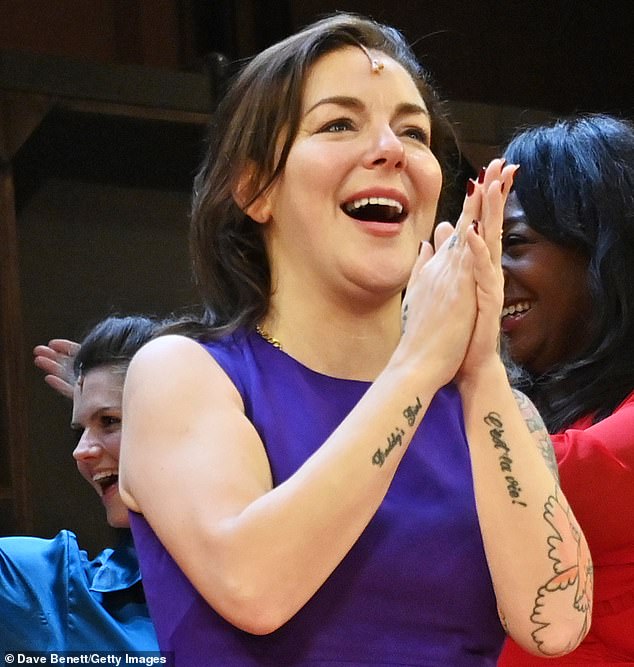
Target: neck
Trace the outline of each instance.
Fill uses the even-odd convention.
[[[283,350],[302,364],[316,371],[333,377],[369,381],[373,381],[387,363],[400,338],[400,298],[394,298],[380,308],[364,309],[358,308],[354,313],[348,308],[338,308],[331,303],[326,308],[308,299],[304,299],[299,308],[282,310],[274,303],[261,324],[262,330],[281,344]]]

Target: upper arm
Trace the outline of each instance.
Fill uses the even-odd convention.
[[[519,391],[514,389],[513,392],[521,413],[538,450],[541,454],[548,467],[556,481],[559,482],[559,472],[556,458],[552,442],[550,436],[542,419],[534,404],[526,395]]]
[[[271,473],[262,442],[250,421],[245,416],[241,398],[234,385],[208,352],[196,342],[176,335],[153,340],[135,356],[129,368],[124,390],[120,487],[122,496],[130,508],[144,514],[159,538],[186,572],[190,563],[209,562],[209,551],[205,545],[222,523],[238,515],[248,504],[271,488]]]

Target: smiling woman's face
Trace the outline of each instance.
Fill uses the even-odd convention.
[[[530,227],[524,211],[516,195],[512,191],[505,208],[502,263],[505,279],[505,295],[502,328],[507,337],[510,354],[513,360],[534,374],[539,375],[564,362],[571,361],[582,352],[588,341],[591,302],[587,282],[588,259],[579,251],[559,245],[547,239]]]
[[[372,53],[383,65],[379,72],[373,71],[368,54],[358,47],[346,47],[324,56],[313,65],[305,85],[300,126],[281,176],[265,198],[258,220],[269,223],[266,232],[272,267],[280,274],[294,274],[307,293],[325,284],[353,284],[372,291],[383,290],[398,294],[406,283],[421,240],[430,237],[442,182],[440,165],[430,148],[431,121],[427,108],[412,78],[402,66],[384,54]]]
[[[72,428],[78,435],[78,442],[73,454],[79,471],[99,495],[105,508],[108,524],[117,528],[129,527],[128,512],[119,494],[118,481],[121,434],[122,392],[124,375],[122,371],[112,366],[103,366],[88,371],[74,389]]]

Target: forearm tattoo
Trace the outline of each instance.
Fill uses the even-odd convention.
[[[553,575],[538,591],[530,620],[539,627],[531,633],[538,650],[545,655],[553,656],[565,652],[557,641],[556,626],[552,625],[553,616],[564,607],[569,606],[579,617],[579,633],[566,649],[571,651],[578,645],[585,635],[590,623],[592,607],[593,571],[589,550],[584,545],[579,527],[565,498],[559,494],[556,487],[554,494],[548,498],[544,506],[544,518],[551,528],[547,541],[549,558],[552,562]]]
[[[546,541],[549,559],[552,564],[553,575],[538,589],[530,619],[538,627],[530,634],[539,652],[546,656],[552,657],[566,653],[574,649],[583,639],[589,627],[592,614],[593,569],[588,548],[582,541],[579,527],[566,500],[555,486],[554,494],[548,497],[544,505],[543,517],[549,527]],[[558,636],[557,621],[566,607],[571,608],[578,621],[578,632],[566,647],[562,647]],[[500,619],[506,633],[511,634],[507,620],[499,609]]]
[[[384,449],[380,447],[374,452],[372,459],[372,464],[381,467],[394,448],[403,444],[403,439],[406,433],[403,427],[397,426],[387,437],[387,443]],[[422,404],[419,397],[416,397],[416,402],[403,410],[402,414],[405,419],[407,427],[411,428],[415,426],[417,418],[422,408]]]
[[[526,395],[519,391],[513,390],[514,397],[527,426],[536,443],[539,450],[547,466],[557,481],[559,482],[559,472],[554,450],[551,440],[545,425],[539,413],[534,405]]]
[[[505,479],[508,494],[514,504],[526,507],[526,503],[521,498],[521,494],[522,490],[518,481],[513,473],[513,461],[510,448],[504,438],[504,430],[501,416],[497,413],[492,411],[485,416],[484,421],[490,428],[489,432],[495,449],[497,450],[500,470],[505,475]]]

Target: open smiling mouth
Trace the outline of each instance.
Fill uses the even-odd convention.
[[[103,496],[114,486],[118,485],[118,474],[114,473],[98,473],[93,477],[93,481],[100,487],[101,491],[101,495]]]
[[[522,301],[509,304],[503,308],[501,315],[501,328],[503,332],[509,335],[512,335],[522,323],[525,317],[532,307],[531,301]]]
[[[501,314],[502,319],[509,317],[518,316],[526,312],[531,309],[531,305],[529,301],[524,301],[504,307]]]
[[[407,212],[402,204],[394,199],[383,197],[370,197],[359,199],[343,204],[341,208],[348,215],[356,220],[368,222],[399,223],[403,221],[407,215]]]

